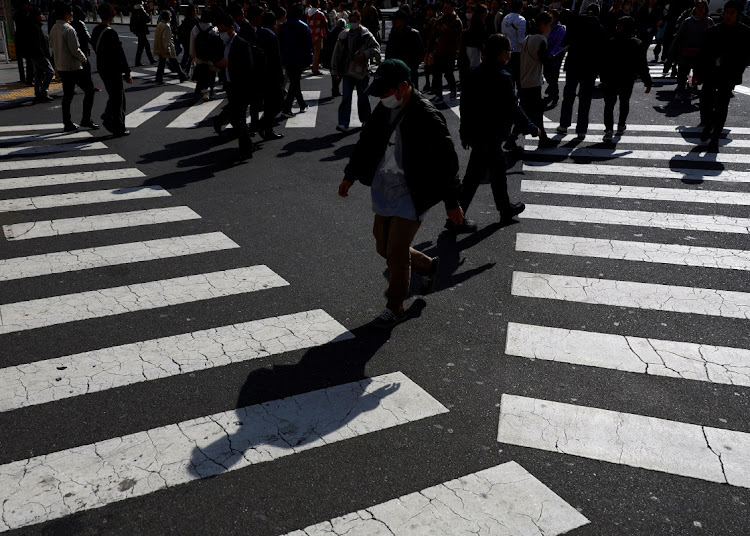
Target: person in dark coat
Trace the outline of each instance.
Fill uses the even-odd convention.
[[[145,11],[142,3],[136,3],[131,14],[130,29],[138,38],[135,62],[135,66],[142,66],[141,60],[144,49],[151,65],[157,63],[153,56],[148,38],[149,30],[150,17]]]
[[[280,26],[278,34],[280,46],[282,62],[285,68],[289,82],[289,89],[283,105],[282,115],[289,117],[293,115],[291,110],[292,104],[296,98],[301,113],[307,110],[307,104],[304,100],[301,89],[301,76],[304,71],[311,66],[313,55],[312,35],[308,26],[302,21],[303,11],[301,5],[295,4],[289,8],[287,21]]]
[[[651,91],[652,83],[647,60],[647,51],[643,47],[641,41],[633,36],[636,26],[633,18],[626,16],[619,19],[617,23],[615,36],[607,42],[604,51],[604,59],[601,77],[604,93],[604,120],[605,130],[603,141],[609,141],[613,140],[614,108],[618,98],[620,102],[617,135],[622,135],[626,129],[626,123],[629,112],[629,104],[636,78],[639,76],[646,87],[646,94]]]
[[[576,16],[572,18],[569,24],[562,45],[568,47],[567,59],[565,65],[566,77],[561,108],[560,123],[556,131],[563,134],[567,132],[567,128],[571,125],[574,100],[578,96],[578,110],[576,132],[579,137],[583,138],[588,130],[589,116],[593,92],[600,65],[600,54],[604,42],[603,30],[598,21],[599,5],[593,4],[588,7],[585,15]]]
[[[229,118],[234,130],[237,134],[241,159],[252,158],[254,149],[249,132],[246,117],[252,96],[253,78],[253,58],[250,44],[236,34],[234,22],[228,15],[221,18],[217,24],[220,36],[225,46],[224,57],[215,66],[224,68],[227,85],[227,91]]]
[[[403,61],[411,70],[412,75],[411,80],[415,87],[418,86],[418,68],[424,57],[425,49],[420,33],[409,25],[409,16],[404,10],[400,9],[392,15],[392,29],[387,43],[385,59],[398,59]]]
[[[99,4],[97,11],[102,22],[94,28],[92,35],[91,42],[97,57],[97,69],[108,95],[108,99],[104,112],[101,117],[103,126],[115,136],[124,136],[129,134],[125,124],[125,114],[126,104],[123,81],[131,85],[133,81],[125,54],[121,42],[117,33],[111,26],[115,13],[113,6],[107,3]]]
[[[734,86],[742,83],[744,71],[750,61],[750,27],[739,22],[742,4],[735,0],[730,0],[724,7],[723,22],[706,30],[699,52],[696,77],[698,83],[702,82],[703,86],[700,97],[700,106],[701,122],[704,128],[701,134],[701,141],[709,141],[712,147],[718,150],[718,141],[727,118],[730,100]]]
[[[276,22],[276,16],[272,13],[261,12],[252,17],[251,22],[257,29],[257,46],[263,51],[264,63],[262,70],[259,74],[263,105],[263,116],[259,122],[259,134],[265,141],[283,138],[283,134],[274,132],[273,128],[275,119],[281,111],[283,98],[283,69],[281,60],[279,40],[272,29]]]
[[[26,53],[33,65],[33,69],[30,69],[34,76],[34,84],[35,102],[48,102],[53,100],[48,91],[50,83],[54,75],[54,71],[51,62],[51,55],[48,43],[42,28],[42,12],[37,6],[31,10],[31,15],[37,22],[32,26],[28,40]]]
[[[525,209],[524,203],[511,203],[507,192],[506,162],[502,144],[509,135],[513,124],[523,133],[539,137],[541,133],[539,128],[531,122],[519,104],[513,89],[513,78],[506,69],[511,57],[511,42],[504,34],[493,34],[487,41],[483,61],[467,75],[460,100],[460,134],[462,146],[466,149],[471,149],[471,155],[461,189],[459,203],[466,212],[481,181],[488,172],[495,205],[503,222],[508,222]],[[477,224],[466,218],[460,226],[448,220],[446,228],[455,232],[474,232]],[[494,103],[487,107],[488,98]]]
[[[18,8],[13,15],[14,25],[15,29],[13,38],[15,43],[18,69],[20,82],[29,86],[35,85],[34,68],[34,63],[29,54],[30,39],[35,32],[36,20],[32,13],[31,5],[29,0],[23,0]],[[26,63],[26,69],[24,69],[24,60]]]

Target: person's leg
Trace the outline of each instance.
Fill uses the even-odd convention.
[[[465,216],[480,183],[481,180],[488,168],[487,163],[487,151],[485,145],[477,145],[472,148],[466,172],[462,182],[459,197],[459,203],[462,208]]]
[[[399,312],[403,310],[403,303],[408,296],[411,277],[412,263],[417,273],[426,274],[431,266],[431,259],[422,253],[412,248],[411,244],[422,222],[392,216],[388,229],[387,246],[387,264],[390,276],[388,289],[386,293],[387,302],[386,306],[393,312]]]
[[[688,76],[690,71],[690,67],[687,63],[683,62],[678,62],[677,67],[677,93],[684,93],[686,89],[687,81]]]
[[[630,108],[630,101],[633,90],[633,84],[627,84],[619,88],[618,95],[620,100],[619,107],[618,130],[624,130],[626,126]]]
[[[236,95],[230,91],[228,103],[230,122],[238,137],[239,148],[243,156],[251,156],[253,151],[253,147],[248,128],[246,119],[249,100],[243,95]]]
[[[338,125],[348,127],[350,123],[352,97],[355,84],[353,79],[348,76],[342,76],[342,96],[338,111]]]
[[[301,82],[302,70],[297,70],[299,71],[295,71],[295,82],[294,87],[295,91],[294,95],[296,99],[297,103],[301,110],[307,108],[307,105],[304,99],[301,88]]]
[[[425,83],[423,89],[426,92],[433,88],[431,84],[431,78],[433,71],[433,66],[429,66],[425,64],[424,67],[424,71]]]
[[[291,114],[291,108],[295,98],[294,85],[295,77],[291,69],[286,69],[286,75],[289,81],[289,88],[287,92],[284,100],[283,111],[287,113]]]
[[[724,127],[728,114],[728,109],[730,104],[732,92],[735,85],[720,81],[716,92],[715,103],[715,112],[712,139],[718,140]]]
[[[579,100],[576,133],[580,135],[586,133],[588,129],[590,109],[596,80],[596,74],[587,74],[581,79],[581,83],[579,89]]]
[[[614,83],[606,83],[604,90],[604,121],[605,131],[614,131],[614,110],[618,94],[616,89],[612,84]]]
[[[153,64],[155,63],[155,60],[152,54],[150,43],[148,37],[149,36],[144,35],[143,37],[145,46],[145,50],[146,54],[149,59],[150,63]]]
[[[95,90],[91,76],[89,71],[82,69],[76,72],[76,83],[84,93],[82,117],[81,123],[90,123],[95,93]]]
[[[566,82],[563,91],[563,99],[561,107],[560,126],[565,128],[570,127],[572,120],[572,116],[573,106],[576,95],[578,83],[578,77],[573,73],[569,71],[566,77]]]
[[[141,59],[142,61],[142,56],[145,46],[144,42],[146,41],[146,35],[137,35],[137,46],[135,60],[135,66],[141,66],[142,64]]]
[[[703,84],[700,95],[699,107],[700,109],[700,120],[706,131],[710,133],[713,128],[715,103],[717,87],[714,80],[708,78],[702,82]]]
[[[71,117],[70,107],[74,97],[76,82],[75,71],[57,71],[62,81],[63,91],[62,108],[63,122],[66,127],[73,124]]]
[[[432,86],[433,92],[437,98],[442,98],[443,88],[443,83],[444,59],[440,56],[436,55],[434,59],[434,63],[432,67]]]
[[[445,71],[445,76],[449,87],[450,93],[451,98],[455,98],[457,91],[457,86],[455,77],[454,73],[455,67],[455,58],[446,58]]]
[[[319,71],[320,63],[320,57],[322,45],[322,39],[317,39],[313,41],[313,57],[312,70],[315,74]]]
[[[369,84],[369,76],[365,76],[364,79],[356,81],[358,113],[358,119],[363,125],[371,118],[371,108],[369,98],[366,92],[366,90]]]
[[[155,77],[155,84],[163,84],[163,76],[166,62],[166,58],[162,56],[159,56],[157,69]]]
[[[488,146],[488,151],[486,157],[486,164],[489,170],[490,182],[494,202],[496,207],[502,218],[510,216],[509,212],[510,206],[510,201],[507,189],[506,165],[505,154],[501,145],[498,143]]]

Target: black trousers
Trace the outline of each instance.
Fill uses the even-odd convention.
[[[82,122],[86,122],[91,120],[91,112],[93,105],[95,91],[90,72],[84,69],[73,71],[57,71],[62,80],[63,92],[62,106],[63,118],[63,123],[66,125],[72,124],[70,107],[73,100],[76,86],[80,87],[84,92]]]
[[[559,78],[561,65],[559,62],[545,62],[543,66],[543,74],[548,86],[544,93],[554,100],[559,100]]]
[[[253,145],[249,133],[247,122],[247,112],[250,101],[249,95],[242,91],[235,91],[230,84],[227,88],[228,103],[225,109],[227,113],[229,121],[237,134],[240,150],[245,151],[253,151]]]
[[[715,76],[704,78],[703,87],[700,96],[700,110],[701,122],[706,126],[710,126],[713,137],[718,138],[724,127],[728,114],[729,106],[734,85]]]
[[[509,208],[510,202],[507,190],[506,163],[505,155],[499,140],[473,145],[465,176],[463,180],[459,197],[460,205],[466,213],[482,179],[489,172],[490,183],[495,205],[501,215],[505,214]]]
[[[162,83],[165,66],[169,67],[170,71],[177,74],[181,82],[186,80],[186,75],[176,58],[167,58],[160,56],[158,62],[157,70],[155,78],[156,83]]]
[[[629,114],[630,104],[630,100],[633,90],[634,82],[627,81],[623,82],[607,82],[604,86],[604,120],[605,130],[613,130],[614,122],[614,109],[616,103],[619,97],[619,111],[618,126],[625,126]]]
[[[303,107],[305,104],[301,89],[301,81],[302,69],[288,69],[286,70],[290,85],[284,103],[283,109],[286,111],[290,111],[293,103],[296,98],[299,107]]]
[[[126,129],[125,124],[125,111],[126,103],[123,78],[122,74],[105,74],[99,73],[108,95],[108,99],[106,105],[105,110],[101,117],[105,128],[114,133],[121,133]]]
[[[136,36],[138,37],[136,56],[135,61],[136,65],[141,64],[142,54],[145,51],[150,63],[154,63],[155,61],[151,51],[150,43],[146,34]]]
[[[259,130],[262,132],[270,130],[273,128],[275,119],[282,109],[283,96],[282,89],[279,85],[274,85],[272,84],[264,88],[263,95],[263,116],[259,121]]]
[[[544,121],[543,117],[544,109],[544,103],[542,99],[542,88],[539,86],[531,88],[523,88],[519,89],[518,93],[520,104],[522,108],[529,118],[541,131],[541,138],[547,137],[544,127]]]
[[[433,81],[433,92],[438,96],[442,96],[443,76],[445,76],[447,82],[451,93],[456,93],[457,87],[454,74],[455,62],[455,57],[445,57],[436,55],[434,58],[434,63],[432,67]]]

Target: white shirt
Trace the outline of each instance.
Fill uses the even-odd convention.
[[[513,12],[506,15],[501,24],[501,33],[505,34],[510,40],[512,52],[520,52],[524,40],[526,36],[526,19],[519,14]]]

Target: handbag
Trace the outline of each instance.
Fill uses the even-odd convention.
[[[344,76],[348,76],[358,80],[362,80],[366,77],[368,69],[367,68],[367,58],[363,56],[360,60],[356,56],[349,60],[347,70]]]

